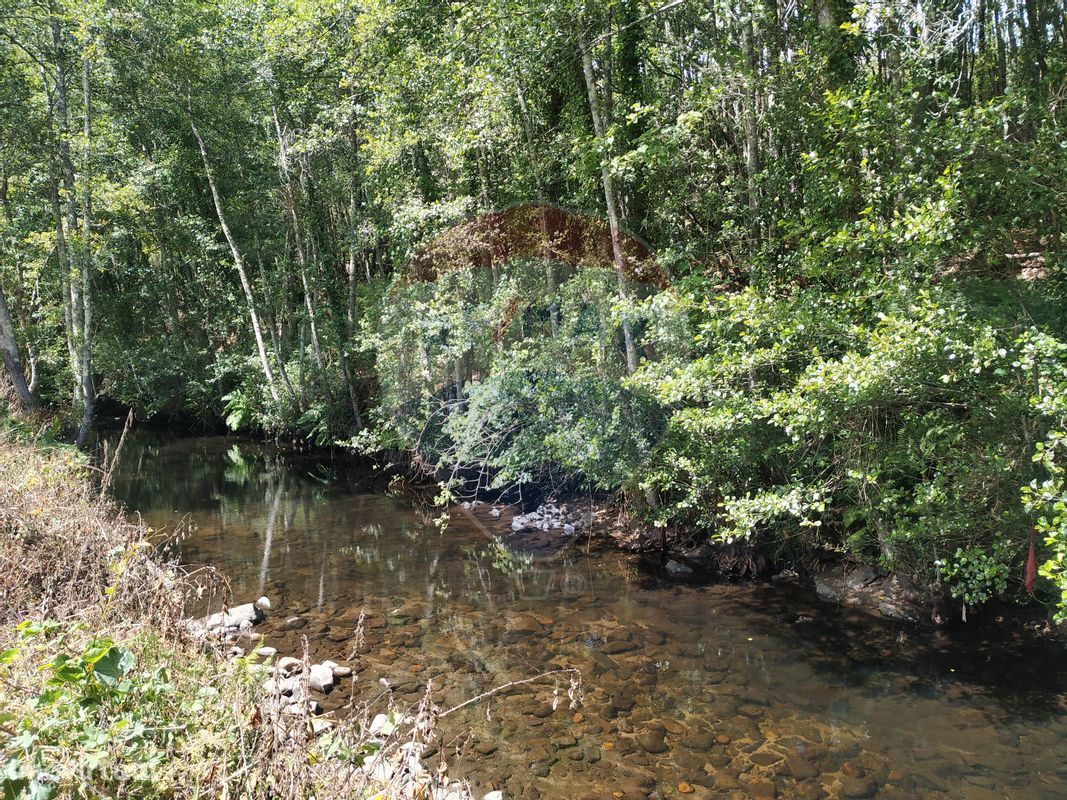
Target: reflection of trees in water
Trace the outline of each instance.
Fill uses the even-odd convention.
[[[440,614],[454,597],[477,598],[480,605],[491,604],[492,589],[511,595],[524,589],[506,577],[520,569],[522,560],[500,545],[466,558],[455,555],[463,540],[463,528],[442,532],[435,524],[439,508],[412,508],[407,499],[372,494],[351,494],[353,485],[337,478],[335,468],[306,468],[266,445],[229,438],[173,440],[144,433],[129,436],[115,484],[117,496],[132,510],[141,510],[151,521],[175,519],[174,512],[188,513],[199,530],[180,545],[183,558],[191,564],[214,564],[230,577],[235,597],[245,600],[265,594],[273,600],[316,605],[360,602],[361,596],[393,597],[396,601],[421,603],[421,616]],[[484,574],[469,559],[482,559]]]

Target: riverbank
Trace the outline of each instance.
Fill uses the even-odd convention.
[[[866,613],[873,618],[906,623],[914,628],[934,630],[961,624],[980,624],[983,617],[1041,637],[1067,637],[1067,626],[1054,624],[1046,606],[1031,602],[1027,605],[993,598],[975,609],[952,597],[937,583],[925,584],[906,574],[889,572],[831,550],[813,551],[804,559],[780,560],[773,550],[746,543],[726,544],[703,540],[692,533],[667,533],[644,524],[609,499],[584,497],[550,498],[533,508],[475,500],[454,505],[452,510],[464,513],[489,536],[520,555],[543,558],[577,549],[611,548],[639,556],[649,571],[667,582],[685,585],[740,581],[768,582],[794,585],[827,608],[844,607]]]
[[[0,441],[0,783],[4,796],[135,796],[141,798],[268,796],[282,798],[409,797],[416,786],[428,797],[464,800],[472,796],[463,782],[450,780],[444,760],[432,775],[418,758],[433,734],[431,698],[407,715],[385,697],[331,720],[265,687],[280,677],[312,672],[302,660],[247,657],[224,638],[196,636],[182,613],[188,595],[222,588],[222,579],[207,569],[192,574],[161,558],[157,532],[142,523],[126,521],[115,504],[99,492],[93,468],[72,448],[17,442],[9,432]],[[255,642],[253,630],[242,630],[247,642]]]

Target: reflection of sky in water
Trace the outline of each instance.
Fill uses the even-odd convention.
[[[404,667],[410,659],[456,698],[560,664],[581,666],[588,688],[584,727],[534,717],[524,696],[498,704],[490,721],[477,709],[464,723],[503,741],[493,763],[523,776],[522,796],[558,797],[651,775],[660,786],[716,776],[676,762],[686,733],[670,733],[668,754],[646,754],[634,743],[643,727],[663,719],[685,730],[728,731],[737,742],[704,755],[730,770],[747,765],[744,747],[810,755],[824,774],[817,780],[834,796],[842,760],[862,752],[885,797],[1012,798],[1067,798],[1063,754],[1067,738],[1061,651],[1006,632],[987,640],[978,625],[950,635],[881,624],[820,604],[807,593],[781,587],[743,586],[685,587],[655,584],[633,559],[610,550],[585,554],[578,548],[553,558],[522,556],[494,542],[460,513],[442,530],[434,523],[440,512],[376,490],[367,473],[341,460],[329,463],[283,456],[263,444],[222,438],[174,440],[137,435],[127,442],[115,484],[116,495],[155,527],[173,528],[182,519],[192,526],[179,551],[189,564],[215,564],[227,574],[238,602],[267,594],[275,605],[265,630],[273,643],[296,650],[305,634],[322,658],[348,653],[353,621],[364,607],[380,619],[368,632],[363,667],[421,692]],[[530,777],[527,761],[563,730],[582,738],[598,757],[558,758],[545,780]],[[776,783],[780,797],[806,796],[801,786],[779,767],[748,767]],[[617,715],[609,707],[620,692],[634,697],[634,709]],[[286,634],[279,624],[294,615],[307,619],[307,628]],[[906,786],[885,785],[890,764],[906,774]]]

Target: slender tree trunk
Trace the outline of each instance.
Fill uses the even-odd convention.
[[[70,147],[68,88],[68,78],[66,60],[66,49],[57,11],[51,4],[49,23],[52,41],[55,72],[55,108],[57,134],[56,141],[65,197],[64,212],[58,225],[65,228],[66,237],[57,227],[58,238],[64,242],[65,267],[61,262],[60,266],[64,271],[63,282],[67,290],[65,301],[70,307],[71,356],[75,403],[84,404],[84,383],[81,374],[82,323],[84,319],[79,280],[74,275],[74,261],[80,259],[74,244],[78,227],[76,202],[75,173]]]
[[[230,248],[233,260],[238,273],[246,301],[262,368],[269,392],[275,404],[280,404],[280,399],[271,365],[266,350],[259,317],[256,308],[254,294],[247,275],[243,258],[226,220],[222,200],[214,176],[204,142],[194,122],[190,121],[191,128],[198,145],[216,212],[225,238]]]
[[[267,327],[270,332],[273,351],[282,383],[293,402],[299,407],[298,399],[289,377],[283,354],[279,332],[278,311],[271,299],[267,288],[269,284],[266,277],[260,247],[256,242],[257,263],[264,302],[268,310]]]
[[[276,108],[272,108],[273,117],[278,145],[278,164],[285,204],[298,263],[306,310],[308,314],[313,354],[320,381],[325,392],[329,392],[324,359],[318,329],[317,314],[309,278],[308,258],[302,235],[296,196],[289,168],[287,150],[284,136]]]
[[[745,62],[745,87],[742,112],[743,118],[745,145],[745,169],[750,219],[749,224],[751,232],[750,241],[754,251],[760,235],[758,218],[759,204],[757,185],[757,176],[759,168],[759,151],[756,115],[756,97],[755,84],[757,69],[751,8],[747,8],[742,30],[743,47]]]
[[[77,436],[77,446],[83,446],[92,425],[95,402],[95,389],[92,378],[92,305],[91,276],[93,257],[91,235],[92,230],[91,201],[92,181],[91,158],[91,111],[90,68],[88,56],[83,56],[82,64],[83,112],[83,154],[82,235],[82,255],[80,262],[82,328],[81,349],[81,378],[83,406],[82,420]]]
[[[620,299],[625,303],[630,298],[626,275],[626,259],[622,248],[617,197],[608,159],[602,154],[600,161],[601,178],[607,214],[615,268],[617,276]],[[606,135],[606,123],[601,114],[597,87],[593,71],[592,57],[583,32],[579,28],[579,45],[581,52],[583,71],[591,114],[598,143],[603,145]],[[628,372],[632,374],[637,368],[637,354],[628,314],[624,309],[622,316],[622,324]]]
[[[357,207],[354,187],[349,186],[349,243],[345,268],[346,269],[347,289],[345,324],[344,328],[345,334],[341,355],[342,372],[354,420],[358,429],[363,429],[365,426],[351,367],[349,350],[355,337],[356,277],[357,245]],[[369,268],[366,274],[369,281]]]
[[[63,211],[58,188],[58,179],[54,179],[51,186],[51,194],[56,240],[55,247],[61,290],[63,315],[67,353],[71,374],[76,376],[78,371],[78,361],[76,335],[71,299],[71,272],[69,251],[67,246]],[[81,381],[74,381],[74,398],[76,403],[81,403]]]

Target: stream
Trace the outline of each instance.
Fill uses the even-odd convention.
[[[502,546],[468,514],[456,509],[443,529],[437,522],[442,510],[420,505],[361,463],[292,454],[264,443],[234,437],[184,438],[141,432],[127,438],[113,488],[119,501],[155,528],[182,532],[174,545],[189,568],[211,564],[227,577],[236,603],[267,595],[273,608],[255,632],[283,654],[329,659],[354,667],[356,676],[319,701],[328,709],[380,693],[386,680],[398,707],[417,702],[431,680],[437,704],[447,708],[499,685],[563,666],[582,670],[585,698],[579,710],[568,708],[566,680],[523,687],[449,716],[443,730],[451,776],[469,779],[477,796],[498,788],[509,798],[919,798],[1051,800],[1067,797],[1067,674],[1064,647],[987,616],[944,632],[920,629],[820,602],[808,588],[760,583],[679,584],[665,581],[638,559],[584,537],[552,555],[524,555]],[[195,609],[198,614],[221,606],[217,597]]]

